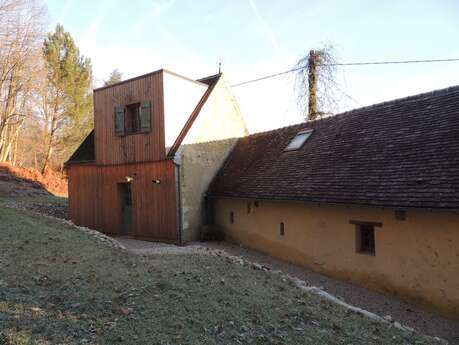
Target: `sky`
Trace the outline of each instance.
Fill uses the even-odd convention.
[[[412,1],[306,0],[109,0],[47,0],[50,31],[60,22],[73,36],[82,54],[91,58],[96,86],[100,86],[114,68],[121,70],[124,79],[165,68],[194,79],[217,73],[219,61],[226,78],[233,84],[290,69],[310,50],[332,45],[336,61],[344,63],[355,62],[459,58],[459,0]],[[459,62],[423,64],[339,67],[336,72],[338,103],[333,111],[336,113],[384,101],[459,84]],[[257,132],[301,122],[304,116],[297,104],[293,73],[283,76],[233,88],[234,92],[245,117],[250,132]]]

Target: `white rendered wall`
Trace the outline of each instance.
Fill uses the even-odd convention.
[[[165,142],[166,152],[170,148],[176,139],[189,117],[208,87],[206,84],[193,81],[175,75],[164,70],[163,77],[164,101]]]
[[[180,187],[181,191],[182,233],[182,238],[185,242],[199,239],[201,226],[204,222],[204,196],[210,183],[231,151],[238,138],[248,135],[244,119],[237,102],[228,83],[222,75],[185,138],[177,153],[175,158],[181,165]]]

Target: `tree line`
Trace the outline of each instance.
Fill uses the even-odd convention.
[[[70,33],[66,32],[63,26],[58,24],[52,32],[45,33],[46,9],[36,0],[0,0],[0,162],[9,162],[14,165],[34,167],[44,172],[48,169],[62,170],[63,164],[93,128],[93,115],[92,96],[93,78],[91,60],[82,55]],[[115,69],[105,83],[107,85],[121,80],[121,74]]]
[[[9,162],[13,165],[35,167],[44,173],[47,169],[62,170],[64,163],[93,128],[93,102],[92,98],[93,78],[91,60],[81,54],[71,35],[59,23],[52,32],[46,33],[46,10],[38,0],[0,0],[0,162]],[[336,100],[332,92],[335,85],[333,55],[329,46],[319,50],[312,50],[296,64],[298,103],[305,116],[305,120],[311,120],[328,114],[325,109]],[[103,84],[108,85],[121,81],[123,76],[116,68]]]

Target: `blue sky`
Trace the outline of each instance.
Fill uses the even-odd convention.
[[[230,1],[190,0],[102,0],[98,1],[80,0],[48,0],[49,30],[59,22],[73,35],[82,53],[92,59],[96,87],[100,85],[113,68],[118,68],[126,79],[164,67],[195,79],[218,72],[218,61],[222,60],[222,68],[230,82],[234,83],[289,69],[311,49],[321,47],[325,44],[333,44],[338,62],[459,58],[459,1],[384,1],[234,0]],[[459,84],[459,62],[426,64],[347,67],[337,69],[337,79],[341,90],[354,99],[341,95],[336,112],[391,99]],[[261,131],[299,122],[303,118],[296,104],[292,76],[285,76],[235,88],[235,93],[247,120],[251,132]]]

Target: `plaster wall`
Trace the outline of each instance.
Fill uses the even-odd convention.
[[[183,242],[199,239],[204,216],[204,196],[210,183],[234,146],[238,138],[248,134],[244,119],[236,100],[225,78],[221,76],[193,125],[184,140],[176,155],[175,159],[180,165],[180,176],[182,231],[182,238]]]
[[[215,223],[223,229],[228,239],[280,259],[306,266],[316,271],[353,282],[359,285],[397,296],[454,318],[459,318],[459,214],[446,211],[406,210],[406,220],[397,220],[393,210],[350,207],[313,206],[297,203],[259,201],[256,208],[253,200],[227,199],[214,199]],[[351,220],[383,223],[381,227],[375,227],[375,242],[376,248],[374,256],[356,253],[356,226],[350,223]],[[280,222],[284,222],[284,237],[280,233]],[[230,212],[234,213],[234,224],[230,220]]]

